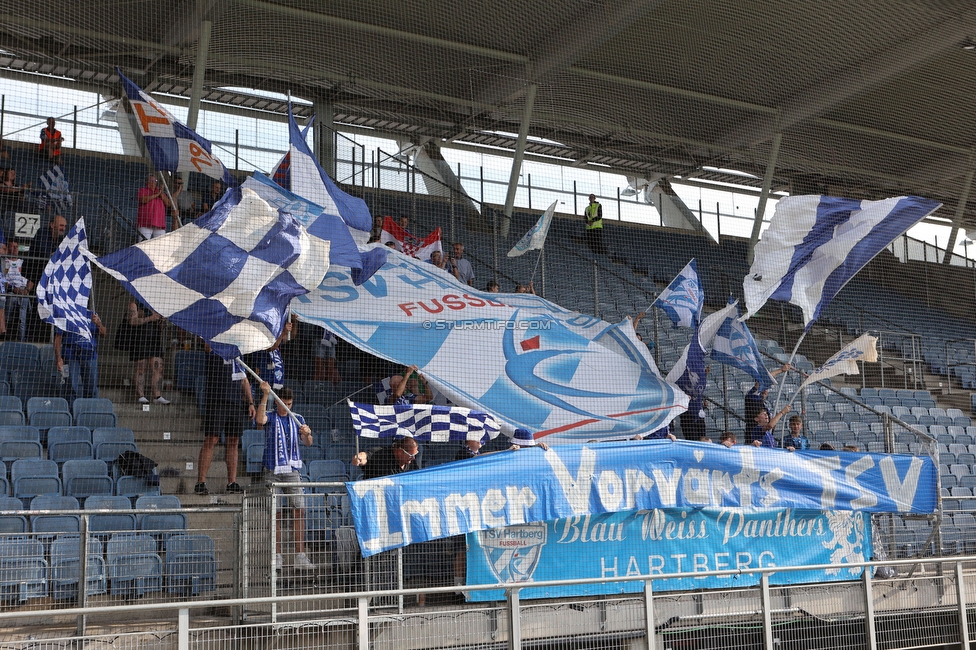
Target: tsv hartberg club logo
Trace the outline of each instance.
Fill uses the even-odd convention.
[[[531,581],[547,538],[547,525],[543,523],[513,526],[502,528],[479,531],[479,540],[489,566],[498,583],[522,583]]]

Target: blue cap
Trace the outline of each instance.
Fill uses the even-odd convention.
[[[521,446],[535,446],[537,443],[530,431],[524,428],[517,428],[514,433],[512,443]]]

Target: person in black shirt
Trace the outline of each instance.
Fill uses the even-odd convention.
[[[360,452],[353,457],[351,464],[362,469],[364,479],[371,479],[406,472],[417,468],[416,457],[419,450],[417,443],[412,437],[403,437],[395,440],[392,446],[376,449],[372,453]]]
[[[198,481],[194,488],[194,494],[209,495],[206,478],[212,459],[214,449],[222,432],[225,436],[225,456],[228,479],[226,493],[243,493],[243,488],[236,482],[239,441],[245,426],[245,419],[254,420],[255,410],[249,382],[243,370],[236,362],[223,360],[207,345],[205,349],[208,353],[206,368],[206,405],[204,421],[205,440],[200,452],[198,464]]]

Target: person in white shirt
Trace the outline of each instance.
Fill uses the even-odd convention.
[[[453,245],[453,255],[451,259],[451,270],[460,281],[471,286],[474,286],[475,277],[472,266],[468,260],[463,259],[464,247],[463,243],[455,242]]]
[[[24,261],[18,257],[19,249],[18,242],[12,241],[7,244],[6,251],[9,256],[3,259],[3,279],[7,286],[8,294],[15,294],[20,297],[10,297],[10,307],[17,306],[18,316],[18,340],[22,341],[26,340],[26,323],[30,302],[27,296],[34,285],[22,273]]]

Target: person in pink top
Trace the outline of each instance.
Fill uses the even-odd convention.
[[[146,181],[146,185],[138,190],[137,194],[138,206],[137,227],[140,233],[146,240],[164,235],[166,231],[166,214],[169,201],[154,175],[148,175]]]

